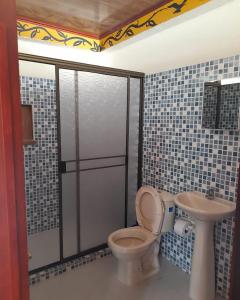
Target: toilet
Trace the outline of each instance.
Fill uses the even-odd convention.
[[[136,215],[139,226],[121,229],[114,232],[108,237],[108,244],[113,254],[118,260],[118,279],[123,283],[127,285],[133,285],[146,279],[155,274],[159,271],[159,262],[158,258],[161,234],[173,230],[174,222],[174,213],[175,209],[173,195],[165,191],[158,191],[152,187],[148,186],[143,186],[137,191],[135,204],[136,208]]]

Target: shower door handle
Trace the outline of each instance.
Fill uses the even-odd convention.
[[[66,162],[64,161],[60,161],[59,168],[59,172],[62,173],[66,173]]]

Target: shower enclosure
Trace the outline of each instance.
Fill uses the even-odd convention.
[[[138,188],[141,184],[141,156],[143,88],[143,74],[134,72],[74,63],[64,61],[21,55],[20,67],[22,104],[33,104],[33,130],[36,138],[34,144],[24,146],[27,205],[27,212],[29,235],[30,269],[32,273],[100,249],[106,247],[107,238],[110,233],[120,228],[135,225],[135,195]],[[40,168],[44,173],[43,178],[47,179],[46,186],[48,190],[45,195],[39,191],[42,185],[32,180],[33,172],[37,171],[36,179],[41,177]],[[46,168],[56,159],[57,168],[54,173],[54,165],[50,171]],[[30,225],[43,223],[48,225],[39,226],[33,230]],[[55,78],[47,78],[51,72]],[[33,157],[36,159],[32,168]],[[46,126],[46,132],[42,132]]]

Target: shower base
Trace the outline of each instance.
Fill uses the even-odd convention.
[[[100,259],[106,256],[112,255],[112,253],[110,249],[109,248],[105,248],[105,249],[100,250],[84,256],[72,260],[65,263],[62,263],[58,265],[37,273],[29,275],[29,284],[32,285],[41,282],[42,280],[46,280],[51,278],[55,276],[57,276],[70,271],[74,269],[90,263],[98,259]]]

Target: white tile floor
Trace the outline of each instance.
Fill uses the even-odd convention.
[[[133,287],[128,287],[120,283],[116,277],[116,259],[110,256],[98,260],[74,270],[42,282],[31,287],[31,300],[116,300],[184,300],[188,300],[189,276],[165,260],[161,260],[161,270],[159,274],[140,284]],[[216,300],[221,300],[221,298],[216,298]]]

